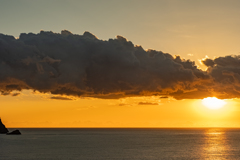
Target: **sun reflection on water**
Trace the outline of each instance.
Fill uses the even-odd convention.
[[[226,156],[228,155],[228,146],[226,138],[225,131],[222,129],[209,129],[205,131],[205,140],[204,151],[203,149],[206,158],[209,159],[222,159]]]

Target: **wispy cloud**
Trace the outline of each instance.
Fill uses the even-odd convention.
[[[62,100],[74,100],[66,97],[58,96],[54,96],[49,99]]]
[[[138,105],[160,105],[158,103],[148,102],[139,102]]]

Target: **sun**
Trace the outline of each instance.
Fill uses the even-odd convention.
[[[208,108],[214,110],[216,110],[221,108],[227,103],[223,100],[221,100],[215,97],[207,97],[209,98],[205,98],[202,100],[202,104]]]

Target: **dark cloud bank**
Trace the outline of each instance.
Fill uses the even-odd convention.
[[[82,35],[75,35],[65,30],[60,34],[42,31],[38,34],[29,33],[29,34],[22,33],[18,40],[11,36],[0,34],[0,90],[2,95],[15,90],[30,89],[36,90],[42,92],[50,92],[54,94],[64,95],[83,96],[102,98],[119,98],[129,96],[143,96],[158,95],[164,97],[172,96],[177,99],[181,99],[202,98],[210,96],[216,96],[219,98],[231,98],[240,97],[240,56],[231,56],[221,57],[214,59],[206,59],[202,62],[208,67],[207,71],[199,70],[193,61],[181,59],[179,56],[174,57],[170,54],[159,51],[151,50],[146,51],[140,46],[135,46],[131,41],[127,41],[124,37],[118,35],[116,39],[110,39],[107,41],[100,40],[90,33],[86,32]]]

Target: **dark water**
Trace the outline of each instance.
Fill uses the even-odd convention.
[[[19,136],[13,135],[0,135],[0,159],[3,160],[84,160],[139,160],[180,159],[188,160],[191,159],[232,159],[240,159],[240,129],[20,129],[23,134]]]

